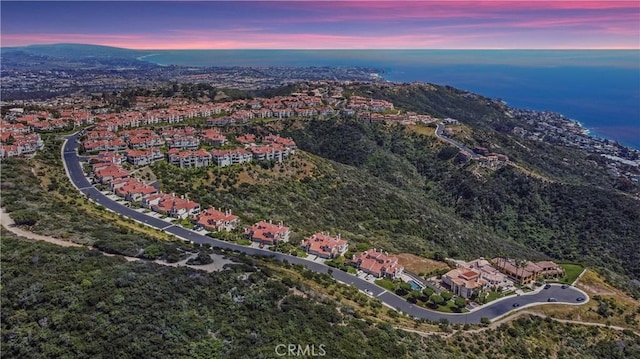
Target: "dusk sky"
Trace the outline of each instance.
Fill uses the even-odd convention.
[[[86,43],[140,49],[640,49],[640,1],[476,1],[472,2],[460,1],[259,1],[106,2],[7,1],[1,3],[1,46],[10,46],[53,43]]]

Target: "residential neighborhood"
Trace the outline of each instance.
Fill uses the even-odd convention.
[[[311,87],[309,92],[280,96],[223,102],[200,103],[176,98],[163,99],[138,97],[135,106],[129,110],[113,112],[95,102],[92,110],[78,106],[60,111],[59,115],[46,111],[29,112],[11,111],[2,121],[2,145],[0,152],[3,158],[32,155],[44,146],[39,133],[58,130],[67,130],[82,126],[80,140],[82,151],[88,165],[85,169],[91,180],[115,199],[131,207],[167,221],[168,225],[179,225],[201,233],[215,235],[229,233],[262,248],[277,250],[290,242],[294,230],[281,220],[264,219],[250,224],[230,208],[204,207],[184,194],[164,193],[156,181],[134,178],[133,173],[160,160],[181,169],[238,166],[249,163],[282,163],[297,152],[298,147],[294,139],[275,133],[253,133],[243,126],[251,122],[293,117],[322,120],[334,116],[352,116],[366,123],[432,124],[437,122],[444,133],[452,134],[444,125],[459,126],[460,121],[449,118],[439,120],[428,115],[396,110],[392,103],[354,95],[344,98],[342,86],[320,84]],[[561,267],[550,261],[535,262],[503,258],[488,260],[481,258],[466,262],[458,260],[451,262],[451,269],[440,277],[424,278],[405,269],[394,254],[375,247],[359,251],[350,250],[349,241],[338,233],[317,231],[306,235],[289,250],[303,251],[309,260],[321,262],[343,261],[342,269],[376,283],[382,279],[400,287],[403,282],[415,292],[435,289],[470,303],[490,293],[510,294],[544,280],[558,278],[564,274]],[[495,164],[509,162],[508,157],[477,146],[458,154],[478,161],[481,166],[497,168]]]

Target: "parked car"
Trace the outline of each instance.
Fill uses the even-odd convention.
[[[586,300],[585,299],[584,297],[583,297],[579,297],[575,300],[579,302]]]
[[[546,284],[544,287],[544,289],[548,289],[552,286],[550,284]]]
[[[550,298],[548,298],[548,302],[557,302],[557,299],[552,297]]]
[[[514,303],[512,306],[515,308],[519,307],[521,305],[518,303]]]
[[[567,284],[563,284],[562,287],[562,289],[564,289],[568,288],[568,285]]]

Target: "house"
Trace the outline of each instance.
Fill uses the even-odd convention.
[[[129,177],[129,172],[114,164],[109,164],[102,167],[97,167],[94,172],[96,178],[99,182],[104,184],[108,183],[113,180],[120,178],[125,178]]]
[[[470,298],[474,291],[480,291],[487,286],[487,281],[482,278],[480,272],[463,266],[461,266],[450,271],[441,277],[444,285],[449,287],[453,293],[464,298]]]
[[[139,150],[127,149],[125,152],[126,157],[128,162],[136,166],[142,166],[147,165],[164,158],[164,154],[160,150],[156,148],[148,148],[144,150]]]
[[[564,270],[557,264],[551,261],[540,261],[535,263],[540,269],[540,275],[546,277],[562,277],[564,274]]]
[[[200,144],[200,140],[196,137],[192,136],[177,136],[167,140],[167,144],[169,148],[189,149],[194,150],[198,149]]]
[[[238,149],[228,150],[212,150],[211,152],[213,161],[219,166],[222,167],[228,166],[234,164],[249,162],[252,160],[252,154],[248,151],[239,147]]]
[[[219,231],[223,230],[230,231],[236,228],[239,223],[239,217],[232,214],[230,210],[222,211],[220,209],[210,208],[206,210],[201,212],[196,218],[196,225],[199,225],[208,230]]]
[[[196,151],[187,150],[185,151],[180,151],[176,148],[174,148],[168,151],[169,163],[179,166],[182,168],[191,168],[206,167],[211,165],[212,155],[204,149],[200,149]]]
[[[502,258],[498,257],[493,259],[492,262],[501,272],[513,278],[522,285],[526,285],[538,280],[539,277],[555,277],[563,275],[563,269],[552,261],[543,261],[535,263],[530,261],[519,262],[512,259]]]
[[[297,146],[294,140],[290,138],[284,138],[277,135],[270,134],[266,136],[265,136],[263,140],[265,142],[273,144],[279,144],[291,150],[293,150],[297,149]]]
[[[318,232],[301,243],[301,247],[310,255],[316,255],[322,258],[333,258],[344,254],[348,248],[348,244],[346,240],[341,239],[339,233],[336,237],[332,237],[327,233]]]
[[[209,126],[222,126],[231,125],[236,123],[236,120],[228,116],[222,116],[224,117],[214,118],[208,118],[205,123]]]
[[[371,249],[353,256],[351,262],[352,264],[361,270],[378,278],[383,277],[392,278],[396,278],[404,271],[404,267],[398,264],[398,258],[394,256],[389,256],[387,252],[378,251],[375,249]]]
[[[197,215],[200,211],[200,205],[196,202],[184,198],[184,196],[180,197],[175,196],[175,194],[167,194],[161,193],[156,195],[152,195],[142,200],[142,206],[148,208],[149,208],[155,212],[160,213],[175,218],[185,219],[190,216]]]
[[[88,152],[91,151],[115,151],[124,150],[128,147],[125,141],[119,138],[116,138],[111,140],[94,140],[86,139],[83,143],[83,149]]]
[[[130,146],[135,149],[144,149],[154,147],[159,147],[164,145],[166,141],[156,134],[152,134],[147,136],[138,136],[132,137],[128,139]]]
[[[489,286],[500,287],[504,287],[511,286],[513,283],[509,280],[507,276],[502,273],[497,269],[490,264],[492,263],[481,257],[478,259],[467,262],[461,266],[468,269],[478,271],[480,274],[481,278],[485,280]]]
[[[251,144],[256,143],[256,136],[252,134],[244,134],[246,135],[237,136],[236,139],[238,142],[244,145],[248,145]]]
[[[227,140],[225,136],[217,129],[204,129],[200,135],[204,144],[216,146],[220,147],[226,144]]]
[[[275,224],[271,222],[261,221],[246,229],[245,230],[244,235],[253,241],[259,242],[264,245],[270,245],[275,244],[280,241],[286,242],[289,240],[290,230],[288,227],[284,226],[282,222]]]
[[[287,154],[284,147],[275,143],[274,145],[256,145],[248,147],[248,150],[252,153],[253,159],[258,161],[267,160],[273,160],[280,163],[285,158]]]
[[[136,202],[140,201],[145,197],[159,193],[155,187],[147,185],[135,179],[131,178],[130,179],[118,180],[112,182],[112,187],[114,194],[119,196],[130,202]]]
[[[97,156],[91,158],[90,163],[112,163],[118,165],[122,164],[125,159],[125,156],[121,154],[114,152],[100,151]]]

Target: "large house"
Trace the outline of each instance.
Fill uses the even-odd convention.
[[[181,151],[176,148],[171,148],[168,152],[169,163],[179,166],[182,168],[206,167],[211,165],[212,155],[204,149],[201,149],[194,151],[189,150]]]
[[[450,271],[443,275],[442,278],[443,283],[450,288],[453,293],[462,297],[467,298],[471,297],[474,291],[479,291],[483,289],[487,286],[487,281],[482,278],[480,271],[465,267],[466,266],[461,266]]]
[[[389,254],[375,249],[371,249],[362,253],[354,255],[352,258],[351,263],[359,269],[367,273],[379,278],[381,277],[394,278],[398,277],[404,271],[404,267],[398,264],[398,258],[394,256],[389,256]]]
[[[204,144],[216,146],[224,146],[227,141],[225,136],[217,129],[204,129],[200,135]]]
[[[94,165],[94,171],[95,177],[99,182],[104,184],[108,183],[113,180],[121,178],[129,178],[129,172],[123,169],[117,165],[109,163],[101,166]]]
[[[148,208],[149,208],[155,212],[176,218],[184,219],[190,216],[197,215],[200,211],[200,205],[196,202],[176,196],[173,194],[169,194],[159,193],[161,194],[152,195],[147,197],[142,200],[142,206]]]
[[[309,254],[318,256],[322,258],[333,258],[344,254],[348,248],[348,244],[346,240],[341,239],[339,233],[336,237],[332,237],[327,233],[320,233],[320,232],[311,236],[301,243],[301,247]]]
[[[217,165],[221,167],[248,162],[252,161],[252,154],[248,151],[239,147],[238,149],[228,150],[212,150],[211,152],[213,160]]]
[[[89,162],[92,163],[110,163],[118,165],[122,164],[125,158],[125,156],[116,152],[114,152],[100,151],[97,156],[91,158]]]
[[[220,231],[223,230],[230,231],[236,228],[239,222],[239,217],[231,214],[231,210],[221,211],[220,209],[210,208],[203,211],[197,216],[196,224],[208,230]]]
[[[132,178],[125,179],[118,179],[111,182],[111,188],[115,194],[121,197],[130,202],[136,202],[141,201],[144,197],[156,194],[159,192],[155,187],[145,184],[136,179]]]
[[[493,259],[492,262],[501,272],[513,278],[521,284],[526,285],[531,283],[537,280],[541,277],[557,277],[563,275],[563,269],[552,261],[545,261],[535,262],[527,261],[519,263],[512,259],[502,258],[498,257]]]
[[[452,292],[465,298],[469,298],[475,289],[480,291],[489,287],[502,288],[512,286],[513,282],[505,275],[497,269],[488,261],[482,257],[465,263],[458,263],[456,268],[448,272],[442,276],[442,281],[445,286],[451,289]]]
[[[156,148],[149,148],[142,150],[126,149],[125,154],[128,162],[136,166],[141,166],[148,165],[156,161],[164,159],[164,154],[160,150]]]
[[[281,241],[286,242],[289,240],[290,230],[288,227],[284,226],[282,222],[275,224],[271,222],[261,221],[248,228],[245,231],[245,236],[253,241],[259,242],[263,245],[271,245]]]
[[[272,160],[281,163],[288,154],[284,147],[278,144],[269,145],[256,145],[248,147],[248,149],[252,154],[254,160],[259,161],[268,160]]]

